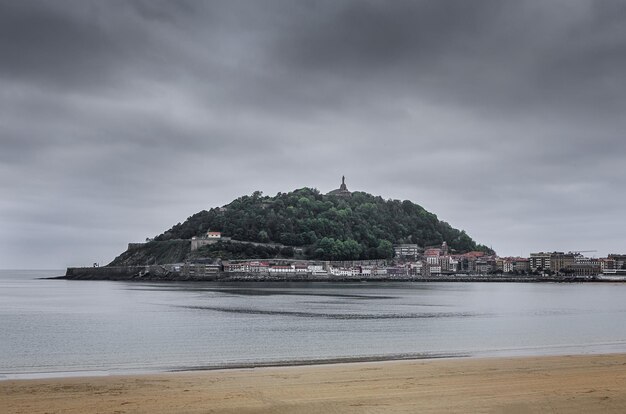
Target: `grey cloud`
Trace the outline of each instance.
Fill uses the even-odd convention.
[[[103,27],[92,20],[82,20],[72,17],[67,9],[58,11],[50,2],[3,2],[0,6],[0,52],[3,57],[3,62],[0,66],[0,72],[5,77],[28,80],[38,80],[49,83],[65,85],[75,83],[79,78],[84,82],[98,84],[103,77],[108,77],[119,61],[127,58],[127,52],[108,35]]]
[[[79,264],[109,260],[129,242],[154,235],[199,210],[225,204],[237,196],[257,190],[270,194],[307,185],[329,191],[345,173],[349,188],[417,202],[505,255],[537,248],[570,249],[572,234],[581,233],[590,245],[603,251],[625,249],[623,236],[616,232],[626,200],[618,190],[624,186],[626,93],[622,74],[626,72],[626,13],[622,1],[563,0],[518,2],[486,1],[315,1],[221,2],[112,1],[0,2],[0,228],[0,265],[25,267],[31,250],[41,253],[33,267]],[[41,241],[41,234],[60,239],[54,246]]]

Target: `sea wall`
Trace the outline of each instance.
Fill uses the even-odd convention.
[[[178,272],[165,265],[153,265],[149,266],[116,266],[94,267],[76,267],[68,268],[65,275],[60,279],[79,280],[124,280],[147,281],[289,281],[298,282],[315,281],[338,282],[381,281],[447,282],[510,282],[519,283],[542,282],[564,283],[573,282],[601,282],[606,280],[589,277],[585,278],[577,277],[555,277],[500,275],[459,275],[425,276],[401,275],[403,276],[375,275],[337,276],[326,274],[298,273],[256,273],[234,272],[218,272],[203,274],[190,274],[186,272]]]
[[[93,267],[75,267],[67,268],[66,274],[60,279],[79,280],[121,280],[154,281],[173,281],[196,280],[216,280],[219,274],[198,276],[190,276],[183,273],[172,271],[171,267],[160,265],[151,265],[149,266],[115,266]]]
[[[68,267],[64,278],[70,279],[83,280],[125,280],[137,277],[145,272],[146,266],[107,266],[103,267]]]

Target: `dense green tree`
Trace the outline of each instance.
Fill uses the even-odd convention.
[[[394,251],[392,243],[387,240],[381,240],[376,250],[379,258],[386,258],[384,259],[392,258],[394,255]]]
[[[341,253],[341,258],[349,260],[356,260],[361,257],[362,249],[361,245],[353,239],[349,239],[342,242]],[[392,256],[393,254],[393,248],[392,250]]]
[[[355,192],[348,198],[322,195],[317,189],[303,188],[289,193],[279,193],[273,197],[265,196],[258,191],[249,196],[240,197],[224,207],[201,211],[156,237],[156,241],[188,239],[194,236],[200,236],[209,230],[219,231],[235,240],[279,243],[289,246],[303,246],[306,256],[329,260],[389,258],[393,256],[393,243],[414,243],[423,247],[440,244],[445,240],[453,251],[462,252],[474,250],[490,251],[484,246],[478,245],[463,231],[457,230],[420,206],[409,201],[387,200],[362,192]]]

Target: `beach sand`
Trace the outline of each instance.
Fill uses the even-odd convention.
[[[185,372],[147,375],[0,381],[0,413],[298,413],[429,413],[433,412],[488,413],[626,413],[626,354],[609,355],[395,361],[305,366]]]

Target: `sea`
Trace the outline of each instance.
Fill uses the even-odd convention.
[[[626,352],[626,283],[452,283],[374,282],[335,283],[323,282],[266,283],[73,281],[41,279],[64,274],[63,270],[0,270],[0,380],[8,379],[103,375],[292,364],[394,359],[589,354]]]

